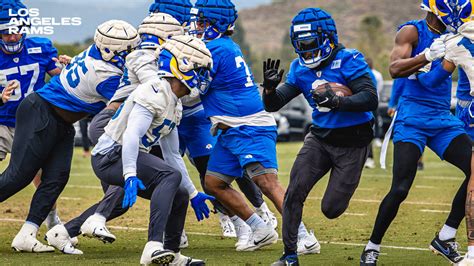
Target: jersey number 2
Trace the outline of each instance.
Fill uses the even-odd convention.
[[[248,66],[244,60],[242,56],[239,56],[235,58],[237,68],[239,68],[244,67],[245,69],[246,74],[247,78],[247,83],[244,85],[247,87],[253,87],[254,85],[253,78],[252,80],[252,75]]]

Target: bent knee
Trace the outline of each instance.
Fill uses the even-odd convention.
[[[329,219],[335,219],[339,217],[344,213],[348,206],[346,205],[339,205],[339,206],[335,204],[322,204],[322,205],[321,209],[323,214]]]

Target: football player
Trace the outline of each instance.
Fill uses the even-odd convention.
[[[126,56],[139,45],[140,39],[136,30],[129,24],[123,21],[113,20],[101,24],[96,31],[93,45],[72,60],[68,66],[62,70],[60,75],[53,77],[49,83],[28,96],[20,103],[17,113],[16,130],[13,142],[11,159],[7,168],[0,176],[0,202],[4,201],[28,185],[32,181],[39,168],[43,170],[42,182],[34,194],[29,214],[23,227],[12,242],[12,247],[19,251],[36,252],[54,251],[54,249],[39,242],[36,238],[38,228],[46,217],[68,181],[73,152],[75,131],[72,124],[90,114],[96,114],[105,107],[105,103],[113,96],[119,84],[123,71]]]
[[[231,214],[240,217],[241,222],[249,225],[252,231],[251,236],[246,243],[240,243],[236,246],[238,251],[252,251],[276,242],[278,235],[271,225],[265,223],[260,216],[253,212],[245,202],[240,194],[229,185],[237,178],[241,178],[245,172],[274,204],[278,210],[282,210],[283,200],[285,191],[277,179],[276,138],[276,124],[273,116],[265,111],[261,102],[259,92],[250,69],[244,59],[239,46],[231,39],[237,15],[234,4],[230,1],[198,0],[195,6],[198,12],[196,17],[195,34],[204,40],[212,54],[215,65],[211,72],[212,82],[208,90],[201,92],[201,98],[206,116],[211,120],[212,125],[211,130],[218,138],[209,159],[205,181],[206,189],[218,199]],[[302,252],[310,253],[319,252],[319,244],[313,235],[309,234],[302,223],[299,230],[303,236],[300,243],[304,250],[304,243],[309,247]]]
[[[440,37],[450,26],[449,21],[456,19],[459,4],[466,1],[424,0],[421,6],[427,13],[426,19],[417,21],[411,21],[402,25],[396,37],[395,44],[391,57],[390,72],[393,78],[403,78],[405,84],[399,104],[394,124],[394,148],[393,179],[391,189],[381,203],[370,240],[361,256],[360,265],[376,265],[379,255],[382,238],[393,220],[396,216],[401,203],[405,200],[413,183],[417,169],[417,163],[426,145],[433,150],[438,156],[462,170],[466,178],[460,187],[453,200],[450,213],[443,227],[431,242],[430,249],[446,258],[450,263],[458,263],[463,259],[457,249],[458,245],[455,241],[455,235],[465,213],[466,190],[471,170],[471,141],[464,129],[464,124],[450,113],[451,89],[452,85],[451,76],[447,76],[435,86],[424,86],[424,78],[416,75],[428,69],[438,69],[446,52],[445,37]]]
[[[459,67],[459,76],[456,99],[458,100],[456,110],[456,116],[464,122],[464,127],[471,139],[474,139],[474,103],[473,105],[474,93],[474,22],[474,10],[472,2],[467,0],[457,2],[457,8],[453,8],[456,12],[450,17],[454,18],[445,23],[452,34],[445,36],[446,54],[442,63],[428,72],[419,74],[418,78],[423,85],[430,88],[436,88],[436,84],[450,77],[456,67]],[[472,177],[473,162],[471,162],[471,177],[468,185],[466,205],[466,219],[468,242],[468,252],[459,265],[474,265],[474,177]]]
[[[264,86],[263,100],[267,111],[273,112],[277,111],[298,95],[303,94],[313,109],[313,125],[310,132],[305,139],[304,144],[295,161],[290,174],[290,182],[285,197],[283,208],[283,229],[284,255],[272,265],[298,265],[297,253],[301,250],[297,247],[298,229],[302,219],[303,205],[307,196],[315,184],[330,171],[329,183],[321,203],[322,212],[328,219],[335,219],[344,213],[359,183],[369,149],[369,145],[374,137],[373,127],[374,119],[372,112],[377,109],[378,103],[377,91],[371,76],[371,71],[363,56],[359,51],[345,48],[339,41],[335,22],[329,13],[319,8],[309,8],[303,10],[293,19],[290,34],[293,46],[299,57],[292,62],[286,82],[279,86],[284,71],[279,69],[279,61],[269,60],[264,63]],[[347,86],[353,92],[353,96],[339,96],[331,89],[330,82],[335,82]]]
[[[184,226],[189,198],[194,196],[180,186],[181,180],[181,173],[157,157],[148,153],[152,145],[160,139],[166,138],[180,121],[182,114],[182,107],[179,99],[192,91],[209,85],[209,72],[212,67],[212,61],[211,54],[203,42],[196,38],[189,36],[176,36],[162,44],[159,62],[159,74],[161,78],[156,77],[139,86],[125,101],[105,129],[92,153],[92,165],[95,172],[102,181],[110,185],[120,186],[124,188],[125,194],[122,207],[127,208],[133,207],[137,194],[150,200],[150,219],[148,239],[139,262],[143,265],[156,264],[185,265],[204,265],[204,261],[194,260],[179,253],[179,248],[181,236]]]

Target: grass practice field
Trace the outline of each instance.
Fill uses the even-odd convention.
[[[385,237],[379,263],[381,265],[449,265],[446,261],[428,251],[428,246],[434,235],[442,226],[447,216],[452,198],[462,181],[462,173],[437,157],[430,150],[425,155],[425,170],[419,173],[408,198],[402,206],[397,217]],[[85,254],[81,256],[64,255],[58,251],[48,254],[22,254],[13,252],[10,247],[12,240],[19,229],[27,213],[34,188],[30,186],[0,205],[0,265],[24,265],[28,264],[43,265],[89,265],[110,264],[127,265],[138,264],[147,236],[149,202],[142,199],[125,215],[109,223],[109,229],[118,237],[112,245],[106,245],[94,239],[79,237],[79,247]],[[301,265],[358,265],[360,253],[369,237],[380,201],[389,189],[391,182],[391,170],[371,169],[363,172],[362,181],[346,213],[336,220],[327,220],[320,211],[320,200],[326,187],[327,177],[317,185],[306,202],[303,219],[309,229],[313,229],[322,246],[321,254],[300,257]],[[190,243],[190,248],[183,250],[183,254],[207,260],[207,265],[269,265],[281,256],[283,247],[281,242],[256,252],[244,253],[235,251],[234,247],[235,239],[223,239],[217,216],[213,215],[208,221],[198,223],[191,208],[189,208],[186,229]],[[64,222],[77,215],[102,197],[102,191],[98,180],[91,170],[89,158],[83,158],[81,149],[77,149],[74,158],[70,181],[58,201],[59,214]],[[302,142],[278,144],[280,171],[279,179],[287,187],[291,167]],[[465,225],[463,221],[458,236],[462,251],[466,251]],[[190,166],[190,172],[196,184],[199,184],[197,172]],[[43,225],[37,238],[42,240],[46,229]],[[0,165],[2,171],[7,166],[5,162]],[[278,214],[280,234],[281,219]],[[390,155],[389,162],[389,169],[392,163]]]

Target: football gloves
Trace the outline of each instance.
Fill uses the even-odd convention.
[[[326,83],[326,84],[322,85],[324,86],[324,90],[322,91],[313,90],[312,93],[312,97],[315,102],[318,106],[318,108],[325,107],[323,108],[335,109],[339,107],[340,101],[340,97],[336,95],[334,91],[332,90],[330,85]]]
[[[442,36],[434,40],[429,49],[425,52],[425,56],[428,61],[432,62],[444,57],[446,53],[446,49],[445,38],[447,36]]]
[[[200,221],[204,219],[204,216],[209,219],[209,215],[210,211],[206,203],[204,202],[207,200],[215,200],[215,198],[202,192],[198,192],[196,196],[193,197],[190,201],[191,201],[191,205],[194,210],[197,220]]]
[[[263,69],[264,81],[262,85],[265,90],[267,93],[271,93],[275,91],[278,85],[281,83],[283,75],[285,71],[284,69],[283,69],[279,71],[280,61],[281,60],[266,59],[268,60],[263,62]]]
[[[125,208],[130,208],[135,204],[138,191],[139,190],[145,190],[146,188],[145,186],[139,178],[135,176],[131,176],[126,179],[124,188],[125,192],[124,198],[122,204],[122,208],[127,209]]]

